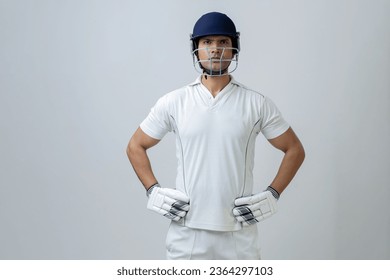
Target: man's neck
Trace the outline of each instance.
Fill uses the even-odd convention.
[[[230,82],[231,78],[229,75],[217,76],[202,75],[201,83],[208,89],[213,96],[214,97],[216,97],[219,92]]]

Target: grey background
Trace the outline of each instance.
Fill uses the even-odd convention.
[[[145,194],[126,157],[125,150],[129,138],[160,96],[193,81],[198,76],[192,66],[188,37],[196,20],[204,13],[211,11],[225,12],[233,19],[242,35],[239,67],[233,76],[239,81],[269,96],[278,106],[301,139],[307,151],[306,161],[280,201],[278,214],[260,224],[263,259],[390,259],[389,121],[390,117],[390,1],[370,0],[279,0],[240,1],[216,0],[127,1],[123,0],[98,1],[0,0],[0,259],[163,259],[165,237],[168,221],[146,209]],[[174,136],[168,135],[150,154],[155,172],[163,186],[172,187],[175,176]],[[271,147],[261,135],[257,144],[255,182],[259,192],[273,179],[282,155]]]

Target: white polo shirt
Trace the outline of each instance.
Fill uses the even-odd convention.
[[[176,184],[176,189],[188,195],[190,199],[190,210],[181,223],[188,227],[219,231],[233,231],[241,229],[241,224],[236,221],[232,213],[234,206],[234,200],[238,197],[251,195],[253,188],[253,176],[255,140],[260,131],[268,140],[274,138],[285,132],[290,127],[272,101],[263,95],[250,89],[235,81],[232,76],[230,82],[215,98],[201,82],[201,76],[195,82],[167,94],[160,98],[140,127],[146,134],[156,139],[162,139],[167,132],[173,131],[176,136],[176,153],[178,161]]]

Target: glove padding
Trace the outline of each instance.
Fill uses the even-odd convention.
[[[259,222],[271,216],[277,212],[277,200],[270,191],[265,191],[260,193],[250,196],[238,198],[235,201],[235,206],[236,206],[233,210],[233,214],[237,221],[241,222],[243,226],[248,226]]]
[[[147,208],[156,212],[166,217],[175,221],[178,221],[186,215],[190,207],[189,202],[189,198],[183,193],[174,189],[157,187],[154,187],[148,199]]]

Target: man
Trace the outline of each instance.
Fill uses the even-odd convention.
[[[279,196],[292,180],[304,159],[304,150],[299,140],[291,128],[283,118],[275,105],[265,96],[237,82],[230,74],[236,68],[240,49],[239,36],[234,23],[226,14],[212,12],[202,16],[196,23],[191,36],[194,65],[202,74],[195,82],[162,96],[132,137],[127,148],[127,154],[136,173],[147,191],[148,199],[147,208],[155,211],[172,220],[167,236],[167,259],[260,259],[257,223],[275,213]],[[274,147],[284,152],[284,156],[277,174],[267,189],[259,193],[253,194],[253,173],[255,140],[260,131]],[[155,177],[146,150],[156,145],[170,130],[175,133],[178,164],[175,188],[162,188]]]

